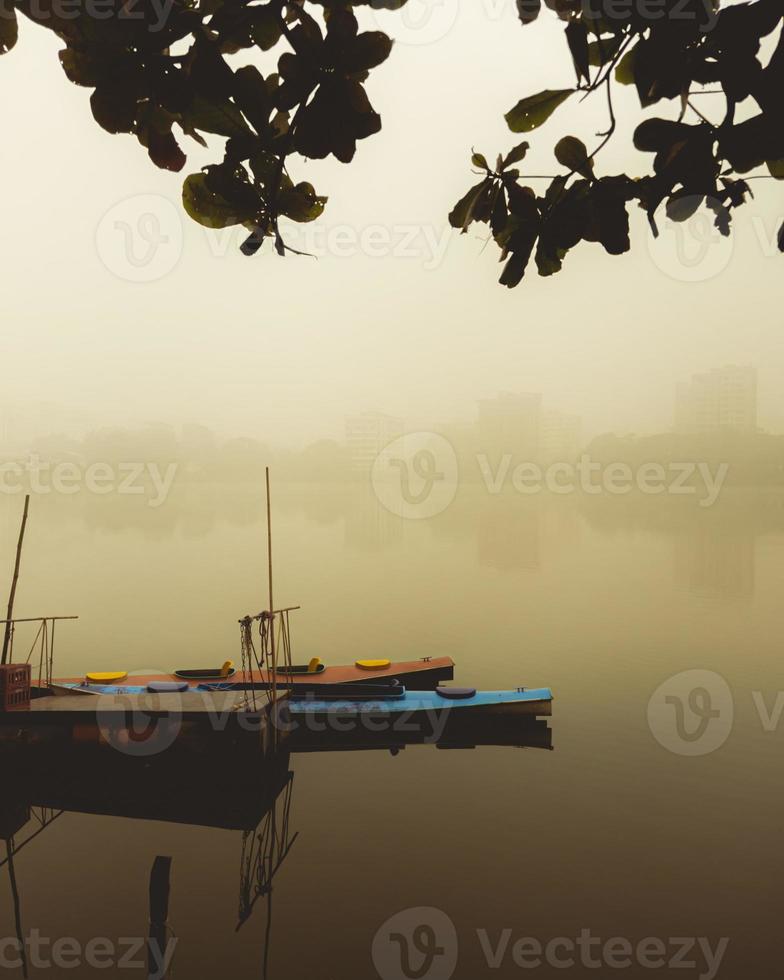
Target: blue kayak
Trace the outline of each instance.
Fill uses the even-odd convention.
[[[403,713],[414,715],[445,711],[473,709],[496,713],[513,713],[547,715],[551,713],[552,692],[549,688],[523,689],[512,691],[477,691],[470,695],[454,698],[450,696],[451,689],[445,688],[440,691],[407,691],[404,696],[393,699],[374,699],[365,701],[333,699],[323,700],[313,697],[290,698],[287,702],[288,709],[293,716],[302,715],[397,715]]]
[[[348,685],[332,691],[328,697],[313,690],[306,692],[293,691],[284,701],[292,718],[355,717],[426,719],[443,712],[464,712],[472,710],[484,714],[515,714],[533,716],[550,716],[553,697],[551,689],[541,688],[489,691],[478,691],[471,688],[441,687],[433,691],[409,691],[402,687],[391,688],[388,696],[378,696],[379,688],[373,685],[365,698],[361,686]],[[172,697],[174,704],[180,692],[169,688],[153,691],[147,686],[64,684],[58,688],[78,693],[111,696],[154,694],[164,699]],[[221,693],[219,685],[202,685],[189,693]]]

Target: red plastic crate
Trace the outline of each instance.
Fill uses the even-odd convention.
[[[0,711],[9,711],[29,707],[31,698],[31,685],[32,673],[30,664],[9,664],[0,667]]]

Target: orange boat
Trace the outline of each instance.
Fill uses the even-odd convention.
[[[176,671],[171,674],[141,674],[129,676],[125,671],[110,675],[89,674],[85,676],[53,679],[50,686],[54,689],[66,689],[71,694],[75,687],[86,691],[111,684],[132,684],[136,686],[176,685],[182,689],[197,688],[207,682],[215,682],[240,688],[249,685],[261,689],[271,688],[274,675],[277,686],[283,688],[290,684],[305,685],[368,683],[390,683],[395,680],[414,690],[433,690],[442,683],[454,678],[454,661],[449,657],[434,658],[426,657],[418,660],[394,662],[387,660],[357,661],[353,664],[331,666],[322,664],[306,667],[279,668],[275,674],[270,670],[237,671],[229,662],[221,668],[196,669]]]

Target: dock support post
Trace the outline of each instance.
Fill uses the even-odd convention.
[[[268,466],[265,470],[266,494],[267,526],[269,605],[270,618],[269,622],[272,683],[270,703],[271,703],[271,710],[268,716],[268,721],[272,721],[273,730],[270,734],[274,748],[276,741],[275,720],[277,716],[277,653],[275,633],[275,619],[273,589],[272,527],[271,520],[270,470]]]
[[[8,661],[10,642],[14,627],[13,621],[13,611],[16,591],[19,574],[22,549],[28,516],[30,497],[29,493],[25,498],[23,514],[17,546],[15,563],[7,612],[4,637],[0,665],[5,666]]]

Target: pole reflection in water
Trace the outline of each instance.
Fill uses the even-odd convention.
[[[0,779],[14,790],[0,804],[0,838],[6,841],[7,857],[0,864],[0,874],[7,868],[22,972],[27,979],[30,967],[22,921],[24,877],[18,875],[13,858],[29,847],[63,814],[95,815],[170,824],[230,831],[239,835],[239,903],[235,934],[244,933],[258,905],[265,906],[265,922],[260,924],[260,973],[245,974],[270,978],[274,887],[298,837],[293,821],[294,779],[289,751],[263,759],[221,749],[185,752],[171,749],[154,758],[128,757],[107,746],[50,741],[36,744],[0,746]],[[193,911],[214,913],[208,901],[193,905],[193,873],[199,874],[203,862],[198,843],[193,851],[183,835],[186,856],[176,858],[157,853],[149,873],[149,927],[144,949],[147,980],[167,980],[175,975],[176,960],[201,955],[201,951],[181,946],[172,924],[178,922],[193,943]],[[494,745],[552,749],[551,729],[544,721],[498,718],[447,726],[435,747],[443,749],[465,749]],[[306,734],[291,742],[292,753],[390,751],[394,756],[424,737],[374,736],[366,732],[309,738]],[[225,967],[233,968],[241,951],[228,943],[216,950],[217,930],[210,953]],[[55,881],[54,892],[68,894],[68,880]],[[111,836],[111,842],[127,839],[125,830]],[[64,864],[69,871],[79,867],[78,859]],[[47,889],[57,869],[47,870]],[[128,880],[122,888],[131,892],[134,883]],[[177,877],[185,882],[178,894]],[[37,931],[41,923],[25,923]],[[94,972],[86,967],[79,976]]]

